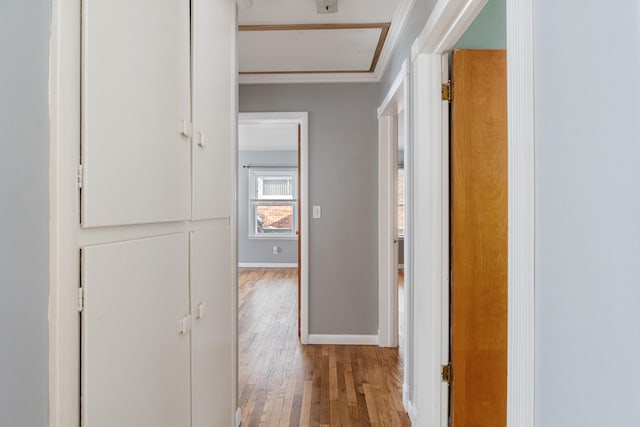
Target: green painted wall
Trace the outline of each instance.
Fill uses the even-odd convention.
[[[464,48],[473,49],[506,49],[506,0],[489,0],[487,4],[456,45],[454,49],[460,49]]]

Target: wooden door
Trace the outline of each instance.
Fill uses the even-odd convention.
[[[454,427],[506,427],[507,369],[507,128],[506,56],[505,50],[460,50],[453,53],[452,81],[453,85],[451,157],[452,199],[452,352],[453,380],[451,392],[452,423]]]
[[[193,155],[193,219],[230,218],[234,202],[231,182],[232,176],[232,166],[235,162],[235,134],[232,129],[237,128],[235,98],[236,91],[235,36],[236,31],[235,12],[235,0],[192,0],[193,44],[192,48],[193,74],[193,110],[194,132]]]
[[[229,248],[231,244],[231,228],[227,225],[220,225],[209,229],[202,229],[192,232],[191,257],[191,307],[193,318],[191,367],[193,427],[205,427],[233,425],[234,412],[232,408],[234,401],[230,388],[235,379],[235,371],[231,368],[233,364],[233,339],[234,307],[231,255]]]
[[[191,425],[190,372],[190,335],[188,329],[189,299],[189,240],[187,232],[159,237],[86,247],[82,251],[82,286],[84,290],[84,307],[82,313],[81,415],[83,427],[138,427],[142,426],[171,427]],[[185,318],[187,322],[185,331],[180,331],[180,322]]]
[[[82,191],[82,225],[88,227],[164,222],[190,219],[190,166],[190,139],[180,133],[180,121],[190,122],[190,0],[161,1],[153,0],[82,0],[82,160],[84,179]]]

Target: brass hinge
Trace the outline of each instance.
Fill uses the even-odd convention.
[[[453,377],[452,365],[450,363],[446,365],[442,365],[441,376],[442,377],[442,381],[447,383],[450,384],[452,383]]]
[[[452,98],[451,82],[449,81],[447,82],[442,84],[441,94],[442,96],[442,100],[448,101],[450,102]]]

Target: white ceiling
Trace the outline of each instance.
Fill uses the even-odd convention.
[[[316,0],[253,0],[251,7],[239,9],[238,25],[275,24],[298,24],[321,23],[357,23],[390,22],[401,0],[338,0],[338,12],[331,14],[316,14]]]
[[[368,29],[310,30],[268,31],[240,31],[239,36],[239,67],[241,72],[282,71],[286,72],[297,71],[317,71],[321,72],[334,71],[362,71],[366,72],[370,69],[372,61],[382,30],[378,28]]]
[[[238,136],[239,141],[238,146],[240,151],[298,151],[298,124],[290,124],[240,124]]]
[[[318,14],[316,0],[244,0],[245,7],[239,8],[239,20],[240,30],[238,39],[240,83],[279,83],[303,81],[378,81],[385,68],[405,20],[415,0],[338,0],[338,13]],[[381,39],[385,41],[374,69],[370,69],[375,62],[377,46]],[[345,28],[351,24],[378,24],[372,28]],[[385,37],[386,30],[380,29],[380,24],[391,24]],[[299,25],[308,25],[302,29]]]

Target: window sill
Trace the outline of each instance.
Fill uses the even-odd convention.
[[[250,240],[297,240],[298,236],[248,236],[249,241]]]

